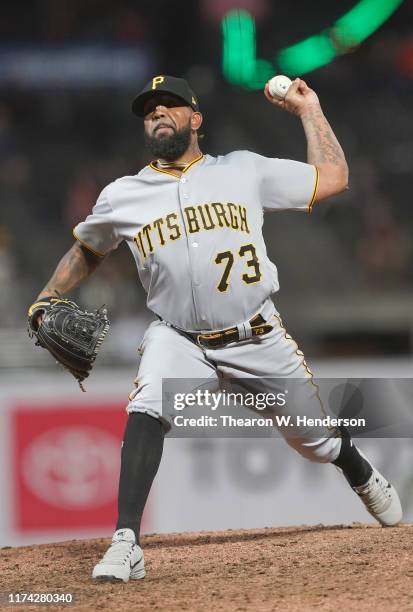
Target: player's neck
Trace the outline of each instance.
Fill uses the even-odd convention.
[[[161,158],[158,158],[156,163],[159,168],[168,169],[172,170],[177,173],[181,173],[195,160],[199,158],[202,154],[197,144],[193,145],[195,146],[190,146],[184,154],[175,160],[171,161],[168,161]]]

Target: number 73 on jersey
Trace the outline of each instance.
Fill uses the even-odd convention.
[[[236,256],[243,258],[245,258],[246,270],[241,276],[242,281],[247,284],[258,283],[261,279],[262,275],[258,258],[256,254],[256,250],[253,244],[247,244],[240,247],[239,252],[234,254],[232,251],[225,251],[217,254],[214,260],[215,264],[224,266],[223,272],[220,280],[217,286],[218,292],[226,292],[230,283],[230,275]],[[247,269],[251,267],[251,271]]]

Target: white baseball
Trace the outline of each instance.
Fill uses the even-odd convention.
[[[284,99],[292,82],[287,76],[282,75],[278,75],[274,77],[269,81],[269,92],[271,96],[280,99]]]

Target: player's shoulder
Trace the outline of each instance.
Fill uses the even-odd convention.
[[[101,193],[102,196],[107,197],[111,201],[116,201],[116,199],[132,189],[134,189],[138,186],[141,181],[142,173],[145,168],[137,174],[133,175],[127,175],[117,178],[111,182],[106,185],[103,189]]]

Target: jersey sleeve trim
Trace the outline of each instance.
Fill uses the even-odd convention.
[[[308,205],[308,213],[311,214],[313,207],[314,206],[317,193],[318,186],[319,180],[319,170],[317,166],[314,166],[316,173],[314,189],[312,195],[312,196]]]
[[[74,229],[73,232],[72,231],[74,237],[80,244],[94,255],[100,257],[105,257],[105,254],[103,254],[95,250],[77,236],[77,235]]]

